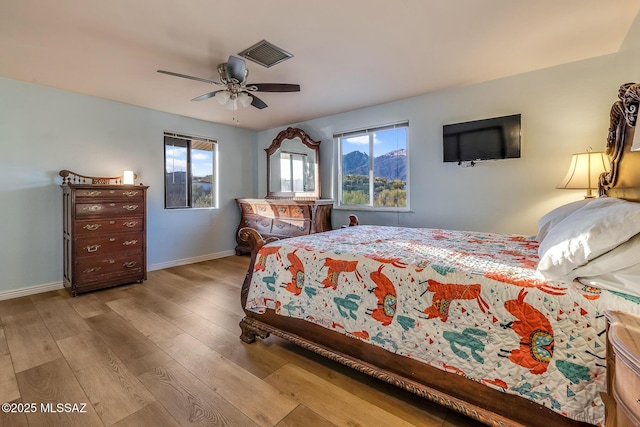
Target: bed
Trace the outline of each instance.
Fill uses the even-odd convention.
[[[600,198],[575,202],[555,209],[540,219],[537,237],[421,228],[382,227],[362,225],[278,241],[264,241],[258,232],[246,227],[238,233],[252,248],[250,265],[241,291],[241,302],[246,315],[240,323],[242,341],[250,343],[273,334],[492,426],[604,425],[605,412],[600,393],[606,391],[606,309],[640,314],[640,202],[640,153],[630,152],[638,111],[640,84],[625,84],[620,87],[619,100],[613,106],[606,150],[611,160],[611,171],[600,177]]]

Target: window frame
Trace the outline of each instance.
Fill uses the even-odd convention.
[[[218,209],[219,203],[219,190],[218,185],[219,179],[218,170],[219,172],[218,161],[219,157],[218,152],[218,145],[217,141],[211,138],[179,133],[164,130],[163,141],[164,155],[163,163],[164,206],[164,210],[201,209]],[[186,155],[186,186],[187,206],[167,206],[167,150],[168,142],[167,138],[171,138],[185,141]],[[211,143],[213,161],[211,174],[212,178],[211,188],[212,194],[212,206],[203,206],[193,207],[193,182],[192,159],[193,141]]]
[[[334,143],[337,155],[336,164],[336,191],[337,197],[335,209],[376,211],[387,212],[410,212],[410,162],[409,149],[410,145],[409,140],[409,121],[403,121],[390,124],[337,133],[333,135]],[[406,180],[405,184],[406,196],[406,206],[391,206],[387,207],[375,205],[374,147],[374,133],[399,128],[406,128],[405,144],[406,156]],[[342,183],[343,177],[342,152],[343,148],[342,139],[367,135],[369,139],[368,157],[369,155],[369,204],[345,204],[343,201],[343,187]]]

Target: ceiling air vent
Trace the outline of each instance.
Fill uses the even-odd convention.
[[[239,53],[239,55],[268,68],[294,56],[280,48],[279,48],[265,40],[261,41]]]

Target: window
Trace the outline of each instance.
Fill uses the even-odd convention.
[[[339,206],[371,207],[378,209],[397,208],[408,209],[408,183],[407,138],[408,122],[351,132],[335,135],[339,145],[338,190]]]
[[[282,192],[301,192],[306,191],[304,184],[304,177],[309,175],[309,162],[306,154],[282,151],[280,155],[281,187],[280,187]]]
[[[165,132],[164,136],[165,156],[165,209],[182,208],[208,208],[217,207],[217,142],[208,139]]]

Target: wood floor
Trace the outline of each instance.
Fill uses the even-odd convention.
[[[0,426],[225,426],[448,426],[474,426],[479,424],[408,393],[339,365],[275,337],[247,345],[239,339],[242,314],[239,301],[239,290],[250,259],[234,256],[205,262],[149,272],[147,282],[98,291],[72,298],[66,289],[0,302],[0,403],[9,402],[10,413],[0,412]]]

